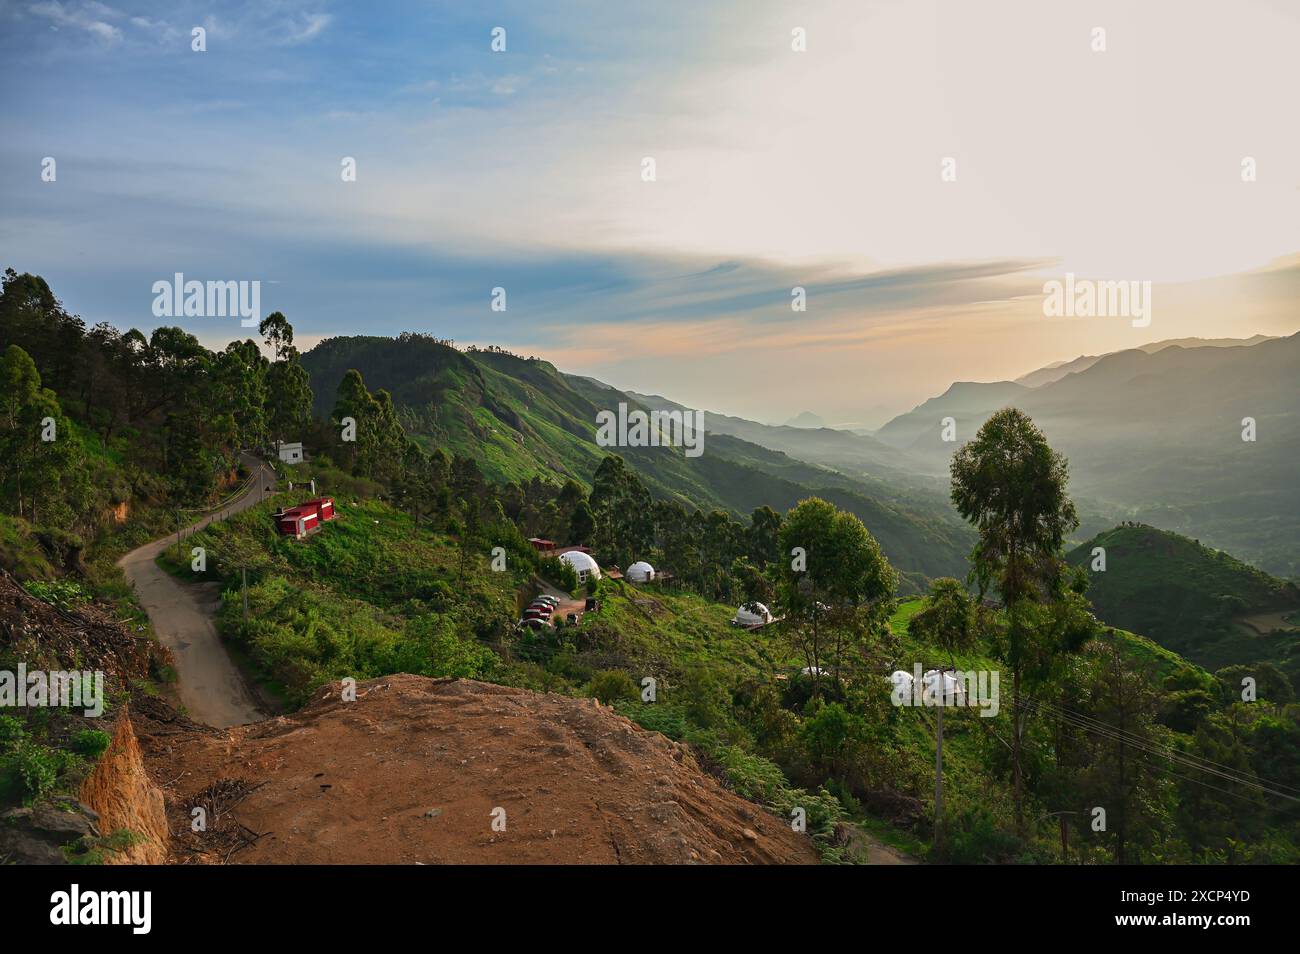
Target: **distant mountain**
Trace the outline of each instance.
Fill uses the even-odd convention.
[[[1198,537],[1280,577],[1300,574],[1300,367],[1300,334],[1245,345],[1184,348],[1172,343],[1151,353],[1139,348],[1104,356],[1085,369],[1032,389],[1012,382],[954,385],[948,392],[889,422],[875,436],[905,452],[932,473],[943,471],[957,446],[970,439],[988,416],[1003,406],[1016,406],[1034,418],[1052,445],[1071,460],[1071,492],[1119,510],[1129,517]],[[956,419],[956,442],[942,441],[941,421],[946,415]],[[1255,441],[1242,440],[1244,418],[1255,421]]]
[[[1182,536],[1141,525],[1126,525],[1104,532],[1066,555],[1070,563],[1088,568],[1093,563],[1093,548],[1105,548],[1105,572],[1091,572],[1088,594],[1100,620],[1143,635],[1211,671],[1233,664],[1272,662],[1296,680],[1300,680],[1300,592],[1294,583],[1277,579],[1226,554]]]
[[[706,430],[710,433],[730,435],[802,460],[829,467],[866,480],[883,479],[895,486],[925,487],[946,490],[933,482],[918,479],[926,466],[922,461],[914,459],[906,452],[868,436],[846,430],[768,425],[741,418],[708,411],[705,416]],[[684,406],[663,396],[626,392],[644,407],[663,410],[687,410]]]
[[[1027,387],[1036,387],[1059,380],[1069,374],[1086,370],[1107,354],[1097,356],[1083,356],[1067,361],[1058,361],[1015,379],[1015,383],[1021,384]],[[1174,346],[1187,348],[1208,347],[1227,347],[1248,346],[1274,339],[1270,336],[1256,335],[1245,339],[1220,338],[1214,339],[1205,339],[1192,337],[1159,341],[1140,346],[1136,350],[1141,350],[1149,354]]]
[[[1059,361],[1019,377],[1013,382],[1029,388],[1033,388],[1059,380],[1069,374],[1085,370],[1101,359],[1102,355],[1084,355],[1068,361]]]
[[[1014,382],[955,382],[939,397],[929,399],[914,409],[889,421],[876,432],[876,437],[881,441],[899,448],[908,448],[924,441],[925,436],[933,433],[938,436],[942,420],[951,416],[957,424],[957,434],[973,433],[978,424],[973,429],[968,426],[975,421],[981,422],[992,412],[1002,407],[1015,404],[1024,398],[1030,389]],[[949,445],[945,457],[949,457],[955,448]],[[946,471],[946,459],[939,468],[940,472]],[[928,462],[932,467],[936,464],[932,459]]]
[[[538,476],[556,480],[571,477],[587,486],[604,455],[617,452],[636,470],[656,498],[676,500],[691,508],[721,509],[743,517],[764,504],[783,511],[808,496],[819,495],[860,516],[905,579],[904,592],[915,592],[932,576],[964,574],[973,535],[942,496],[839,472],[714,429],[714,415],[706,415],[707,438],[703,455],[688,459],[679,447],[600,447],[595,442],[597,413],[625,401],[632,410],[657,407],[591,378],[564,375],[547,362],[489,350],[463,352],[427,336],[405,335],[399,338],[345,337],[326,339],[301,357],[310,376],[318,415],[329,416],[339,382],[350,368],[358,369],[370,390],[388,389],[408,434],[427,448],[440,447],[475,459],[491,479],[516,481]],[[869,440],[846,433],[780,428],[794,435],[834,433],[851,442]],[[878,452],[901,458],[896,450],[880,444]]]
[[[819,416],[809,411],[804,411],[785,422],[785,426],[799,428],[822,428],[826,426],[824,420]]]

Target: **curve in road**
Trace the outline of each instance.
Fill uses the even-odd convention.
[[[205,600],[202,588],[181,583],[157,565],[155,560],[175,538],[170,535],[128,552],[118,562],[136,592],[161,643],[172,652],[176,665],[180,700],[191,719],[220,728],[260,721],[268,717],[228,654],[214,627],[211,600]],[[244,460],[255,478],[242,496],[182,531],[184,537],[214,522],[252,506],[262,499],[266,479],[274,483],[275,473],[261,461],[245,455]]]

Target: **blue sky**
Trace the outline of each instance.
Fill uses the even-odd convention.
[[[1181,335],[1232,336],[1296,331],[1298,137],[1292,120],[1297,16],[1286,2],[1090,3],[773,3],[153,3],[43,0],[0,3],[0,78],[5,134],[0,145],[0,264],[39,273],[86,320],[153,328],[151,283],[172,277],[261,280],[263,310],[284,310],[306,346],[327,335],[419,331],[541,355],[570,370],[711,409],[778,421],[809,408],[837,423],[876,423],[959,380],[1011,377],[1048,362]],[[1048,323],[1039,304],[1042,282],[1066,269],[1101,278],[1152,279],[1160,291],[1154,324],[1138,333],[1125,322]],[[218,318],[178,321],[213,346],[239,334]],[[1245,187],[1237,170],[1243,155],[1258,157],[1260,180]],[[808,288],[809,312],[790,312],[791,286]],[[940,183],[939,161],[956,156],[958,181]],[[1088,48],[1094,24],[1106,24],[1108,50]],[[494,286],[507,288],[508,311],[489,311]],[[44,156],[58,160],[56,183],[39,179]],[[357,181],[340,180],[342,157],[357,159]],[[205,27],[207,52],[191,51],[192,27]],[[506,28],[507,52],[489,49],[495,26]],[[790,50],[794,27],[807,30],[807,52]],[[657,182],[641,180],[644,156],[656,158]]]

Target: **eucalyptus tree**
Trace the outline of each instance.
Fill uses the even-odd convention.
[[[1021,704],[1022,678],[1027,670],[1038,668],[1046,648],[1031,605],[1050,602],[1059,594],[1062,575],[1061,551],[1066,535],[1078,526],[1078,515],[1067,494],[1068,462],[1050,447],[1043,433],[1024,412],[1009,407],[990,416],[973,439],[955,452],[951,465],[951,498],[956,508],[978,530],[978,539],[971,556],[971,579],[978,584],[981,598],[994,586],[1005,604],[1007,620],[1005,661],[1011,669],[1013,685],[1012,728],[1012,754],[1017,832],[1024,835],[1022,748],[1025,715]]]

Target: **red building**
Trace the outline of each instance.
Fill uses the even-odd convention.
[[[534,537],[527,540],[542,557],[557,557],[566,552],[577,551],[590,554],[590,548],[585,545],[571,545],[561,546],[554,541]]]
[[[301,539],[318,530],[322,522],[334,519],[335,514],[333,498],[322,497],[304,503],[294,507],[278,510],[274,515],[278,532],[284,535],[292,536],[296,539]]]
[[[315,508],[321,521],[326,521],[334,519],[334,502],[332,498],[326,497],[320,497],[306,502],[299,506]]]

